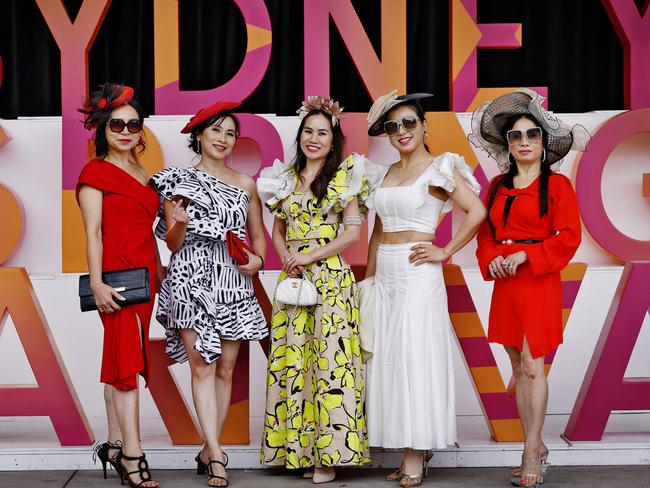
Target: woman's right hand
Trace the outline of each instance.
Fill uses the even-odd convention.
[[[114,298],[118,301],[125,301],[124,297],[114,289],[108,285],[102,282],[102,283],[92,287],[93,295],[99,311],[105,313],[109,313],[120,310],[121,308],[114,299]]]
[[[505,268],[503,265],[504,257],[501,255],[499,255],[490,262],[488,266],[488,270],[492,278],[499,279],[506,279],[507,275]]]
[[[171,216],[177,223],[186,224],[189,222],[189,215],[186,210],[187,205],[182,198],[177,198],[172,201],[173,206]]]

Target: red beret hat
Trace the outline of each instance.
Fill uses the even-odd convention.
[[[241,103],[238,102],[225,101],[221,102],[218,102],[210,106],[202,108],[191,118],[187,124],[180,132],[185,134],[191,133],[194,128],[214,116],[223,111],[229,111],[235,108]]]

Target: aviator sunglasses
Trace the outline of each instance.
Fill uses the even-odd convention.
[[[108,123],[109,128],[112,132],[119,133],[123,131],[124,127],[127,127],[129,133],[134,134],[140,132],[142,129],[143,123],[138,119],[132,119],[127,122],[121,119],[110,119]]]
[[[542,141],[542,129],[539,127],[532,127],[525,131],[519,130],[511,130],[507,131],[507,138],[508,144],[512,146],[516,146],[520,145],[525,137],[529,143],[538,143]]]
[[[398,120],[388,120],[384,122],[383,127],[387,135],[390,136],[396,135],[399,131],[400,125],[406,131],[411,131],[415,129],[417,125],[417,117],[413,116],[405,116]]]

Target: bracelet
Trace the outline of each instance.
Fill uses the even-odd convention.
[[[262,256],[258,255],[256,255],[261,261],[260,271],[261,270],[265,269],[264,268],[264,260]]]
[[[357,215],[353,216],[344,217],[343,220],[343,224],[346,225],[356,225],[360,226],[362,224],[362,220],[361,216]]]

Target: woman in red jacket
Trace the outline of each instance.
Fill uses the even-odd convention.
[[[138,377],[142,376],[147,384],[149,376],[149,326],[154,300],[154,293],[161,278],[162,270],[152,229],[159,203],[157,194],[147,183],[148,178],[145,170],[138,162],[137,155],[144,147],[142,136],[144,113],[140,106],[133,98],[133,88],[107,83],[98,91],[93,93],[80,112],[85,114],[84,125],[88,130],[93,128],[96,158],[87,163],[81,172],[76,191],[84,222],[87,240],[87,256],[91,287],[104,329],[103,352],[100,382],[105,383],[104,392],[108,425],[108,442],[96,446],[96,453],[102,463],[106,478],[106,462],[110,463],[130,486],[142,488],[154,488],[160,483],[153,481],[140,443],[138,401]],[[126,306],[120,305],[123,297],[114,289],[102,281],[102,272],[148,267],[151,293],[150,302]]]
[[[525,436],[521,467],[511,472],[512,484],[531,487],[542,483],[548,452],[541,435],[547,404],[548,386],[544,370],[544,357],[562,343],[562,300],[560,272],[574,255],[581,241],[581,227],[576,195],[568,178],[551,170],[551,166],[562,159],[572,147],[582,149],[589,136],[583,126],[567,127],[541,107],[542,97],[532,90],[520,89],[483,105],[473,114],[470,141],[486,150],[498,163],[504,173],[492,179],[486,198],[488,217],[479,231],[477,255],[481,271],[485,280],[495,280],[489,318],[488,341],[503,344],[510,359],[516,384],[516,401]]]

